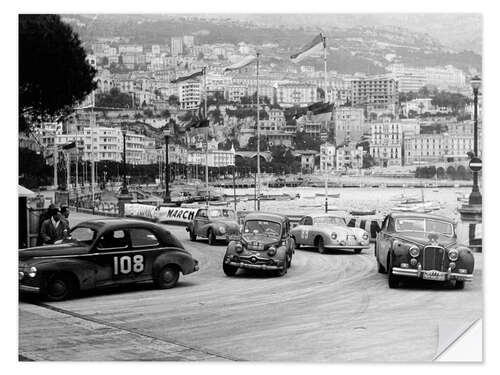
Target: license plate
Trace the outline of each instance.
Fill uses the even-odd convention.
[[[429,280],[440,281],[444,281],[445,279],[445,274],[443,274],[437,271],[429,271],[423,273],[423,279]]]

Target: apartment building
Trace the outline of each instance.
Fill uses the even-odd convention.
[[[396,165],[401,166],[403,162],[402,147],[403,143],[402,134],[402,128],[400,122],[384,121],[382,122],[371,123],[371,132],[370,153],[371,155],[379,165],[384,167]]]

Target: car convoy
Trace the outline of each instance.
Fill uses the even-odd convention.
[[[177,284],[180,274],[187,275],[199,270],[198,263],[174,235],[163,226],[143,220],[114,218],[90,220],[77,225],[70,231],[70,236],[59,244],[19,250],[19,288],[21,292],[34,292],[51,301],[57,301],[69,298],[77,291],[130,283],[153,281],[158,288],[172,288]],[[347,226],[345,218],[338,214],[308,215],[303,217],[293,229],[287,217],[279,214],[259,212],[247,213],[240,227],[234,210],[217,207],[200,208],[186,229],[192,242],[199,236],[207,238],[210,245],[214,245],[218,237],[224,239],[228,245],[222,260],[222,270],[228,276],[235,276],[239,269],[259,270],[284,276],[291,265],[295,250],[303,247],[315,247],[320,254],[330,250],[353,250],[356,254],[370,247],[370,236],[365,230]],[[473,281],[474,257],[468,248],[457,244],[455,223],[446,218],[433,215],[409,213],[392,213],[386,216],[375,240],[375,256],[379,273],[388,273],[388,286],[395,289],[404,278],[417,278],[441,282],[453,282],[456,289],[463,289],[465,281]]]

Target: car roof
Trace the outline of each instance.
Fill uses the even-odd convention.
[[[346,218],[345,217],[346,215],[340,212],[336,213],[331,213],[313,214],[307,215],[305,216],[309,216],[313,218],[330,217]]]
[[[151,222],[143,220],[126,218],[102,218],[100,219],[94,219],[79,223],[77,226],[85,226],[90,227],[96,230],[101,230],[124,229],[134,227],[138,227],[159,229],[163,229],[163,228]]]
[[[394,218],[421,218],[434,219],[448,222],[452,223],[455,222],[451,219],[443,216],[430,214],[421,213],[401,212],[392,212],[390,215]]]
[[[284,216],[279,214],[263,212],[253,212],[246,215],[244,220],[265,220],[277,222],[284,222],[287,218]]]

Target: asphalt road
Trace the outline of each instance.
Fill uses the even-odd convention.
[[[430,361],[436,355],[439,325],[458,326],[482,317],[482,254],[476,254],[475,280],[461,291],[437,284],[407,283],[398,289],[388,289],[387,276],[377,273],[373,249],[357,254],[346,252],[318,253],[312,250],[296,250],[290,270],[283,278],[258,273],[241,271],[233,278],[226,277],[221,269],[225,245],[209,246],[204,239],[191,243],[184,228],[168,226],[200,262],[200,272],[181,277],[177,287],[169,290],[157,290],[146,284],[86,293],[73,300],[42,304],[30,299],[21,301],[19,307],[19,358],[27,360],[204,360],[296,361],[315,362],[365,361]],[[72,214],[72,224],[90,216]]]

